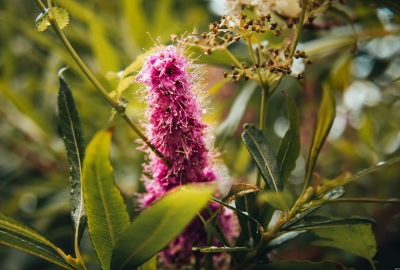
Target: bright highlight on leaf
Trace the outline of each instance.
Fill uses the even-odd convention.
[[[68,25],[69,21],[69,15],[66,9],[57,7],[53,7],[49,9],[47,9],[45,13],[41,13],[36,19],[35,26],[35,30],[39,32],[41,32],[47,29],[47,28],[50,24],[51,16],[54,16],[54,18],[60,29],[64,28]]]

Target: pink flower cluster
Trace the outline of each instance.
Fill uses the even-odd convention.
[[[146,126],[146,134],[150,142],[160,151],[171,166],[165,165],[160,158],[149,152],[149,162],[145,165],[144,182],[147,192],[141,196],[142,207],[147,207],[160,198],[168,191],[176,187],[190,183],[201,183],[217,181],[217,177],[210,162],[210,153],[206,147],[205,130],[206,126],[201,119],[202,109],[193,90],[197,87],[196,80],[199,75],[196,71],[188,72],[193,66],[193,62],[185,58],[179,48],[171,46],[158,50],[153,54],[149,55],[140,73],[136,76],[136,80],[145,84],[147,93],[147,105],[146,116],[149,122]],[[164,250],[160,254],[164,263],[168,266],[177,269],[196,261],[196,257],[191,248],[195,246],[207,246],[207,236],[202,221],[197,218]],[[231,231],[231,214],[222,210],[219,218],[220,226],[225,233]],[[216,211],[220,206],[210,203],[209,210]],[[206,218],[211,216],[204,211]]]

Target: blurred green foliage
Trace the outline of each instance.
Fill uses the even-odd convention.
[[[65,76],[74,94],[85,130],[85,137],[88,142],[95,132],[113,125],[117,126],[111,153],[115,176],[129,207],[134,208],[133,201],[134,193],[142,188],[139,182],[144,155],[137,150],[136,135],[117,116],[110,124],[111,108],[79,70],[52,31],[40,33],[34,31],[35,21],[39,11],[32,0],[0,1],[0,211],[44,233],[66,252],[73,253],[73,234],[69,213],[69,198],[68,165],[63,143],[59,133],[56,106],[59,69],[68,66]],[[285,91],[295,98],[301,118],[302,151],[295,170],[290,177],[288,189],[300,193],[302,186],[299,181],[304,175],[304,166],[310,144],[322,90],[322,82],[329,81],[337,101],[337,117],[331,134],[320,155],[316,168],[320,174],[334,178],[344,171],[355,172],[400,154],[400,81],[393,82],[400,74],[400,61],[399,8],[396,4],[388,5],[391,9],[357,1],[349,1],[344,11],[333,10],[321,16],[316,29],[306,28],[300,45],[314,62],[305,71],[305,79],[300,81],[290,76],[284,79],[278,90],[268,104],[267,135],[273,147],[277,146],[288,124],[285,108],[285,96],[279,92]],[[183,35],[196,27],[200,32],[208,29],[208,24],[218,18],[210,12],[208,1],[162,0],[121,0],[117,1],[95,0],[80,1],[58,0],[58,4],[70,13],[70,24],[64,31],[78,53],[95,75],[110,91],[115,90],[118,82],[107,75],[122,70],[157,42],[168,43],[172,34]],[[209,109],[206,119],[218,132],[217,145],[232,177],[237,182],[255,182],[255,168],[245,147],[239,140],[243,122],[258,123],[260,93],[247,83],[215,85],[222,80],[222,69],[207,67],[206,80],[211,91]],[[345,204],[324,207],[329,214],[345,217],[366,215],[378,220],[374,229],[378,244],[378,269],[392,269],[400,266],[396,258],[400,244],[400,207],[392,205]],[[387,198],[398,197],[400,189],[400,166],[392,166],[349,185],[346,189],[347,197],[368,197]],[[308,247],[308,239],[300,238],[292,245],[285,245],[275,257],[281,259],[328,259],[341,261],[345,264],[363,269],[367,265],[365,261],[336,250]],[[54,269],[58,268],[29,255],[0,245],[0,268],[9,270],[18,269]],[[136,85],[132,85],[123,95],[129,101],[128,114],[137,121],[141,120],[144,107]],[[230,63],[222,55],[200,56],[199,63],[223,64]],[[227,117],[236,99],[238,104],[248,101],[248,107],[232,117]],[[84,255],[89,262],[93,251],[85,234],[82,244]],[[240,89],[255,91],[249,97],[241,94]],[[354,52],[354,28],[358,34],[357,47]],[[229,120],[223,124],[229,128],[217,130],[225,118]],[[242,53],[239,57],[249,57]]]

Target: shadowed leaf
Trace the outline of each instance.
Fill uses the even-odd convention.
[[[67,263],[59,256],[54,254],[32,242],[22,239],[19,237],[0,230],[0,243],[11,247],[16,248],[36,256],[66,269],[72,269],[70,270],[76,269]]]
[[[85,153],[85,144],[80,119],[72,93],[68,85],[62,76],[60,75],[59,79],[60,81],[60,85],[58,97],[58,106],[60,126],[64,142],[67,152],[68,161],[70,166],[70,178],[71,190],[70,194],[71,216],[76,237],[76,241],[80,240],[85,229],[87,220],[86,216],[81,187],[82,175],[82,166]]]
[[[338,248],[352,253],[366,259],[371,263],[373,263],[372,260],[375,255],[377,250],[375,238],[371,228],[371,224],[356,224],[352,225],[331,226],[324,228],[314,229],[311,231],[321,238],[311,243],[320,246],[325,246]]]
[[[279,176],[279,167],[278,169],[276,158],[272,148],[267,140],[260,130],[253,125],[249,124],[244,124],[244,131],[242,134],[242,138],[248,150],[253,157],[259,170],[261,175],[265,182],[268,188],[277,192],[282,191],[282,183]]]
[[[288,129],[285,134],[280,144],[279,149],[277,155],[277,162],[279,167],[280,175],[280,179],[284,187],[290,174],[296,166],[296,161],[299,156],[300,152],[300,120],[297,109],[296,110],[296,105],[289,95],[285,93],[286,95],[287,113],[290,124]]]

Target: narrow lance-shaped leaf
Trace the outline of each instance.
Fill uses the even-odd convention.
[[[15,220],[0,213],[0,230],[5,230],[21,236],[32,241],[48,246],[53,246],[53,245],[50,240],[49,240],[40,233],[33,229],[20,223]]]
[[[60,74],[60,85],[58,99],[58,106],[60,126],[65,145],[67,152],[68,160],[70,167],[70,177],[71,191],[70,196],[71,212],[71,216],[75,233],[76,243],[78,243],[82,236],[87,221],[81,187],[82,175],[82,168],[85,152],[85,143],[79,116],[72,93],[68,85],[62,76]]]
[[[244,132],[242,134],[242,138],[248,150],[253,157],[259,170],[261,175],[269,189],[279,192],[282,188],[282,182],[280,181],[279,170],[276,159],[275,155],[271,146],[265,137],[260,130],[253,125],[249,124],[245,124],[244,128]]]
[[[32,242],[22,239],[19,237],[0,230],[0,243],[11,247],[16,248],[31,254],[48,261],[61,267],[72,270],[76,269],[70,265],[66,262],[59,256],[54,254]]]
[[[321,238],[311,243],[320,246],[325,246],[338,248],[347,251],[364,258],[368,260],[372,265],[373,263],[372,259],[375,255],[377,251],[376,243],[374,235],[371,228],[371,224],[356,224],[352,225],[332,226],[326,228],[314,229],[311,231]]]
[[[7,245],[20,249],[27,252],[51,261],[54,259],[54,263],[59,263],[65,266],[68,264],[63,262],[59,256],[49,252],[47,250],[43,251],[43,248],[37,246],[37,244],[48,247],[56,252],[60,252],[56,246],[49,240],[37,231],[29,227],[22,224],[15,220],[0,213],[0,242]],[[64,268],[71,269],[71,267],[66,267]],[[46,255],[42,252],[47,252]]]
[[[315,165],[318,155],[332,126],[336,115],[335,108],[335,101],[333,95],[330,90],[328,85],[324,85],[322,99],[319,111],[318,116],[317,122],[314,134],[306,167],[305,184],[303,190],[304,192],[308,186],[310,182]]]
[[[104,270],[108,270],[110,266],[112,252],[117,242],[130,226],[129,217],[122,197],[119,190],[115,184],[112,173],[112,168],[109,159],[109,151],[111,140],[111,130],[103,131],[97,133],[88,146],[84,162],[83,171],[83,178],[82,185],[87,216],[89,233],[96,253]]]
[[[299,156],[300,152],[300,119],[296,107],[295,103],[289,95],[285,93],[286,95],[287,112],[290,124],[289,123],[289,127],[282,140],[277,154],[277,162],[279,166],[280,176],[281,182],[284,187],[290,174],[296,166],[296,161]]]
[[[156,254],[178,235],[189,223],[206,204],[210,198],[211,194],[216,190],[214,186],[191,185],[171,192],[156,202],[149,208],[143,211],[139,217],[133,222],[131,227],[124,233],[114,249],[113,254],[111,268],[113,270],[123,270],[134,269],[142,264]]]

